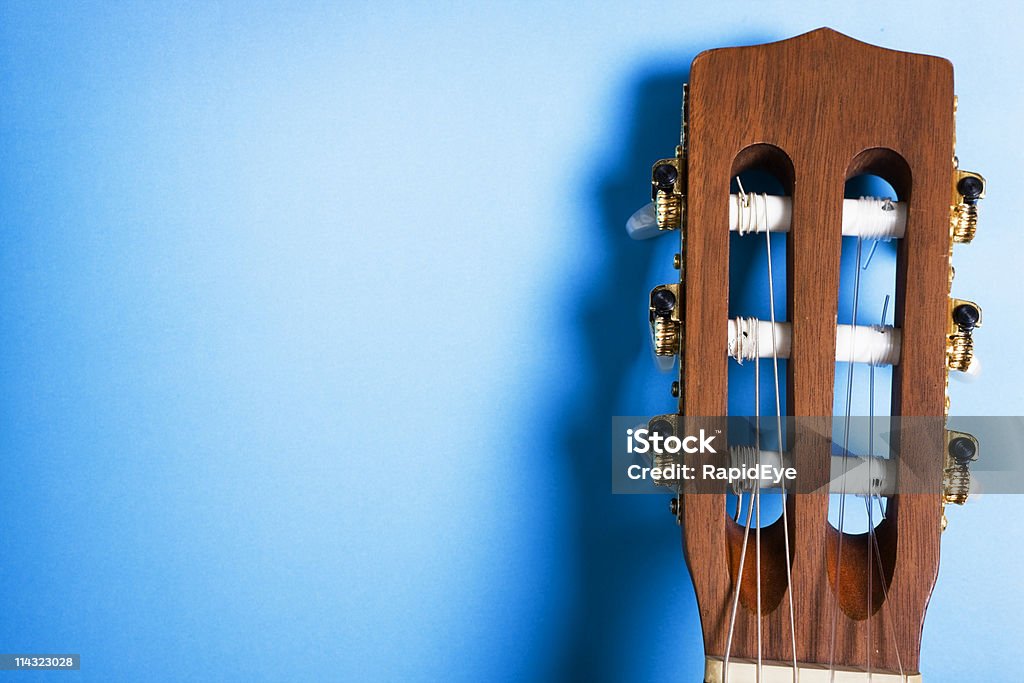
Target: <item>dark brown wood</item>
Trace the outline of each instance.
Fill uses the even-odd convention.
[[[944,416],[945,348],[950,243],[948,216],[953,170],[953,73],[947,60],[873,47],[825,28],[778,43],[707,51],[694,59],[689,87],[688,218],[685,236],[684,406],[691,417],[725,415],[728,393],[725,349],[729,258],[728,199],[730,177],[749,167],[771,167],[793,197],[793,221],[788,243],[788,308],[793,329],[787,413],[800,416],[832,416],[842,203],[846,179],[865,171],[886,177],[909,207],[906,235],[899,246],[895,324],[903,329],[902,358],[894,373],[893,414]],[[801,662],[863,667],[868,665],[868,626],[866,600],[865,538],[846,536],[840,566],[840,599],[834,599],[836,533],[827,522],[827,495],[791,495],[788,505],[792,558],[792,587],[779,575],[782,529],[771,527],[763,531],[762,559],[768,568],[762,614],[765,660],[790,661],[789,590],[794,601],[798,658]],[[887,601],[876,593],[870,623],[873,670],[897,671],[894,632],[905,672],[917,672],[923,618],[938,568],[941,503],[937,493],[899,495],[878,535],[889,581]],[[683,511],[685,553],[697,594],[707,654],[724,656],[734,578],[738,576],[738,543],[743,539],[725,513],[724,493],[686,495]],[[827,483],[830,452],[829,419],[824,417],[820,437],[803,437],[792,447],[804,487]],[[745,584],[732,649],[733,657],[756,657],[756,615]],[[901,454],[901,472],[941,471],[942,453],[910,448]],[[831,623],[836,619],[836,650],[831,652]]]

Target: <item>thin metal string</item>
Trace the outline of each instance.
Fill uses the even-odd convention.
[[[723,666],[723,683],[728,683],[730,669],[729,665],[741,586],[743,582],[746,558],[753,512],[756,506],[758,510],[758,529],[756,533],[755,549],[757,565],[758,649],[757,682],[761,680],[761,655],[762,649],[760,615],[760,555],[759,502],[760,477],[758,477],[758,485],[752,495],[755,500],[748,502],[738,573],[735,584]],[[755,353],[755,433],[759,435],[759,353]],[[747,201],[741,182],[738,177],[739,190],[738,201]],[[754,441],[759,465],[760,455],[759,441]],[[755,349],[758,343],[758,335],[754,334]]]
[[[840,571],[847,486],[846,477],[848,469],[851,408],[854,374],[854,365],[853,361],[857,335],[852,334],[848,364],[848,372],[843,449],[842,454],[843,469],[839,507],[838,538],[835,572],[835,585],[833,597],[833,608],[831,628],[829,669],[830,673],[830,683],[835,682],[835,656],[836,630],[839,610],[838,597],[840,591],[841,575]],[[858,237],[857,242],[851,327],[856,332],[859,295],[860,273],[861,269],[862,239]]]
[[[728,683],[730,658],[740,591],[744,578],[746,557],[753,514],[756,509],[755,552],[755,562],[757,586],[758,640],[757,681],[761,681],[762,636],[760,618],[760,604],[761,600],[760,581],[760,479],[758,475],[756,488],[751,492],[748,500],[743,541],[741,551],[738,575],[734,591],[724,662],[724,676],[723,683]],[[755,403],[759,404],[759,360],[755,355]],[[759,445],[759,417],[755,415],[755,443]],[[760,447],[755,445],[754,450],[756,454],[758,472],[760,464]],[[740,492],[738,510],[742,503],[742,492]]]
[[[761,682],[763,662],[763,621],[761,612],[760,511],[761,482],[759,475],[753,495],[753,506],[748,505],[737,584],[734,592],[724,665],[724,683],[728,682],[730,657],[740,590],[742,584],[752,515],[756,517],[755,552],[757,615],[757,681]],[[844,526],[853,384],[854,378],[855,337],[851,335],[850,357],[848,361],[847,395],[843,451],[843,477],[839,511],[839,532],[830,652],[830,682],[835,682],[835,652],[841,558]],[[888,598],[873,519],[875,494],[871,488],[874,422],[874,365],[870,369],[869,455],[868,472],[869,489],[866,499],[869,525],[868,582],[869,613],[867,626],[868,636],[868,680],[872,677],[871,654],[871,622],[872,584],[871,557],[875,557],[883,580],[881,586],[887,604]],[[783,458],[784,448],[781,421],[781,407],[774,305],[774,280],[772,271],[770,233],[765,229],[766,238],[776,410],[776,424],[780,463]],[[793,602],[785,483],[782,483],[784,533],[794,682],[799,680],[795,641],[795,623]],[[760,468],[760,387],[759,354],[755,352],[755,448],[758,472]],[[862,256],[862,239],[858,236],[857,243],[852,320],[852,328],[856,329]],[[767,221],[766,203],[762,202],[762,212],[746,211],[750,225],[741,226],[740,234],[757,231],[760,217]],[[889,621],[901,677],[906,681],[893,624]],[[739,188],[738,201],[749,208],[751,196],[746,194],[738,177]],[[742,491],[737,498],[736,517],[738,521],[742,505]],[[884,325],[889,299],[887,295],[883,308],[881,325]],[[877,245],[875,240],[864,269],[868,267]],[[881,498],[879,498],[880,513],[885,516]]]
[[[774,282],[772,266],[770,232],[765,230],[769,287],[769,300],[772,346],[772,355],[774,375],[777,442],[780,464],[783,463],[785,453],[781,417],[780,385],[776,333]],[[793,679],[794,683],[798,683],[799,679],[795,640],[795,625],[793,591],[787,509],[789,501],[784,477],[780,479],[781,486],[782,514],[786,573],[789,610],[790,632],[792,649]],[[765,207],[764,220],[767,226],[767,211]]]
[[[872,657],[873,643],[872,639],[873,601],[873,541],[877,542],[875,538],[874,511],[874,481],[873,477],[874,443],[875,389],[875,364],[870,364],[869,369],[869,385],[868,464],[868,494],[865,498],[868,521],[868,551],[867,562],[868,590],[867,595],[868,607],[866,624],[867,656],[867,663],[868,683],[872,681]],[[880,325],[884,325],[889,301],[889,295],[885,296],[882,311]],[[878,243],[874,241],[863,269],[867,269]],[[879,575],[884,584],[884,575]]]
[[[762,674],[762,634],[763,620],[761,607],[762,603],[761,578],[761,479],[760,474],[761,468],[760,429],[760,386],[759,358],[755,358],[755,434],[757,475],[754,497],[756,523],[755,536],[755,564],[756,598],[757,640],[757,656],[756,681],[760,683]]]
[[[732,612],[729,616],[729,635],[725,642],[725,659],[723,665],[725,673],[721,683],[729,683],[729,656],[732,652],[732,638],[736,625],[736,609],[739,605],[739,591],[743,584],[743,569],[746,565],[746,546],[751,537],[751,521],[754,511],[754,506],[749,503],[746,507],[746,522],[743,526],[743,543],[739,551],[739,579],[736,583],[736,587],[732,595]],[[740,505],[742,504],[743,494],[739,494]]]
[[[753,509],[752,505],[748,504],[743,540],[741,548],[738,577],[735,585],[724,660],[724,668],[723,683],[728,683],[729,677],[729,664],[740,591],[743,576]],[[742,502],[742,492],[739,498]]]
[[[883,593],[883,601],[887,610],[889,609],[888,594],[886,583],[885,584],[880,552],[876,536],[871,536],[874,546],[876,563],[878,567],[880,575],[883,579],[881,586]],[[904,671],[900,654],[899,646],[895,631],[895,627],[891,618],[888,621],[890,629],[890,635],[893,641],[898,665],[899,674],[905,683],[907,680],[907,675]]]
[[[761,576],[761,479],[760,475],[761,457],[760,418],[760,367],[759,341],[755,341],[755,397],[754,401],[755,409],[755,447],[757,474],[754,493],[755,517],[756,526],[755,531],[755,569],[756,591],[756,618],[757,650],[756,681],[760,683],[762,675],[762,647],[763,637],[762,630],[763,626]],[[750,211],[755,232],[757,227],[757,215],[755,211]],[[749,197],[744,191],[740,180],[737,176],[737,184],[746,201]],[[759,334],[755,333],[755,340],[759,339]]]
[[[872,656],[873,644],[871,634],[871,628],[873,616],[873,546],[872,542],[875,534],[873,515],[874,480],[872,474],[874,454],[874,423],[875,405],[874,401],[875,377],[875,364],[870,364],[869,369],[869,387],[868,462],[868,487],[865,502],[867,508],[868,526],[868,541],[867,574],[868,578],[866,631],[867,649],[867,663],[868,683],[872,682]],[[884,301],[881,319],[883,325],[889,300],[888,294]],[[868,256],[868,262],[864,266],[865,271],[878,244],[875,240]]]
[[[781,404],[775,317],[774,277],[771,256],[770,232],[765,228],[771,329],[777,437],[780,463],[783,459],[784,447],[781,420]],[[756,518],[755,542],[757,644],[757,681],[761,680],[763,668],[763,630],[760,543],[761,529],[761,481],[758,475],[753,494],[753,507]],[[789,604],[790,629],[793,663],[793,679],[795,683],[799,680],[795,641],[795,622],[792,591],[791,570],[785,484],[782,483],[783,507],[782,511]],[[748,510],[741,553],[739,577],[734,597],[724,664],[724,680],[728,680],[729,664],[740,586],[742,582],[751,518],[751,505]],[[759,473],[761,464],[760,433],[760,380],[759,353],[756,348],[760,335],[754,334],[755,352],[755,443],[756,463]],[[758,231],[758,222],[767,226],[767,214],[766,203],[762,197],[760,212],[751,211],[746,214],[754,220],[754,226],[742,226],[741,234]],[[749,207],[750,195],[746,194],[741,181],[737,178],[739,188],[738,201]],[[742,503],[742,491],[737,500]]]
[[[887,588],[873,519],[874,511],[874,499],[878,499],[879,512],[885,520],[885,509],[882,504],[882,497],[874,494],[873,489],[869,487],[869,494],[865,501],[868,513],[869,533],[868,564],[869,590],[868,594],[869,606],[869,616],[867,621],[868,643],[868,680],[872,679],[871,652],[871,621],[873,617],[870,610],[873,596],[872,585],[873,576],[872,559],[873,554],[877,563],[883,594],[883,604],[888,611],[888,601]],[[868,481],[873,483],[872,468],[874,452],[874,392],[875,368],[872,364],[869,373],[869,424]],[[901,678],[906,681],[898,642],[895,632],[895,628],[890,618],[889,625]],[[886,295],[882,310],[880,325],[885,326],[890,297]],[[865,266],[865,270],[870,260],[870,253],[869,259]],[[872,246],[872,253],[877,243]]]

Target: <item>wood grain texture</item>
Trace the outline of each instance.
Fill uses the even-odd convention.
[[[747,168],[771,166],[793,197],[793,221],[788,243],[788,309],[793,328],[787,411],[796,416],[832,416],[842,204],[846,179],[865,171],[886,177],[909,206],[906,237],[899,243],[895,324],[903,329],[903,352],[893,380],[893,414],[943,416],[949,255],[948,212],[953,170],[953,73],[947,60],[873,47],[825,28],[778,43],[707,51],[693,61],[689,92],[688,219],[684,237],[685,316],[682,404],[691,417],[726,414],[728,387],[725,348],[729,277],[728,193],[730,177]],[[845,537],[839,583],[844,600],[834,600],[836,532],[827,523],[828,496],[807,494],[791,497],[788,506],[792,560],[792,587],[773,569],[766,580],[783,585],[763,609],[764,658],[787,662],[791,657],[787,591],[791,591],[795,609],[797,656],[801,662],[863,667],[868,665],[868,620],[851,607],[865,596],[866,539]],[[870,617],[871,668],[897,671],[895,632],[904,671],[918,671],[922,618],[937,574],[941,507],[938,493],[899,496],[878,536],[891,578],[888,597]],[[724,489],[720,493],[685,495],[682,514],[685,554],[697,594],[707,655],[724,656],[734,578],[738,573],[737,543],[743,538],[725,514]],[[791,445],[804,488],[827,483],[830,421],[824,417],[820,437],[804,436]],[[756,616],[745,596],[738,615],[732,653],[734,657],[756,658]],[[940,472],[942,453],[925,448],[904,448],[901,453],[901,472]],[[782,530],[770,527],[762,553],[767,564],[778,568]],[[831,623],[836,618],[836,650],[831,652]]]

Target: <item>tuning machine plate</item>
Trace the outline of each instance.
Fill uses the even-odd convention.
[[[658,357],[673,357],[678,355],[681,349],[682,323],[680,315],[681,291],[681,286],[677,283],[662,285],[654,288],[650,293],[649,308],[649,319],[654,351]]]
[[[954,243],[966,244],[972,241],[976,233],[978,220],[978,202],[985,197],[986,180],[978,173],[956,169],[954,179],[953,202],[951,208],[950,219],[951,235]]]
[[[949,329],[947,335],[947,364],[949,369],[964,372],[968,371],[974,358],[972,330],[982,327],[982,311],[979,305],[971,301],[952,298],[950,300]]]
[[[651,182],[652,194],[655,210],[656,224],[659,230],[665,231],[679,229],[684,222],[685,206],[684,190],[685,186],[685,166],[677,154],[677,158],[662,159],[656,162],[652,168]]]
[[[969,470],[969,464],[978,459],[979,445],[977,438],[970,434],[953,430],[946,430],[946,448],[943,478],[943,503],[948,504],[962,505],[967,501],[971,491],[971,478]]]

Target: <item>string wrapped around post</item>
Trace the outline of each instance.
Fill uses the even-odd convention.
[[[728,320],[727,354],[739,363],[756,358],[772,358],[773,340],[777,358],[790,358],[793,326],[785,321],[774,323],[750,317],[738,317]],[[871,365],[898,365],[900,356],[902,336],[900,329],[882,325],[841,325],[836,328],[836,360],[846,362],[865,363]]]
[[[858,199],[843,199],[842,235],[877,240],[901,239],[904,235],[906,223],[906,203],[884,198],[862,197]],[[792,197],[756,193],[730,194],[729,209],[729,229],[741,235],[768,232],[790,232],[792,220]]]

